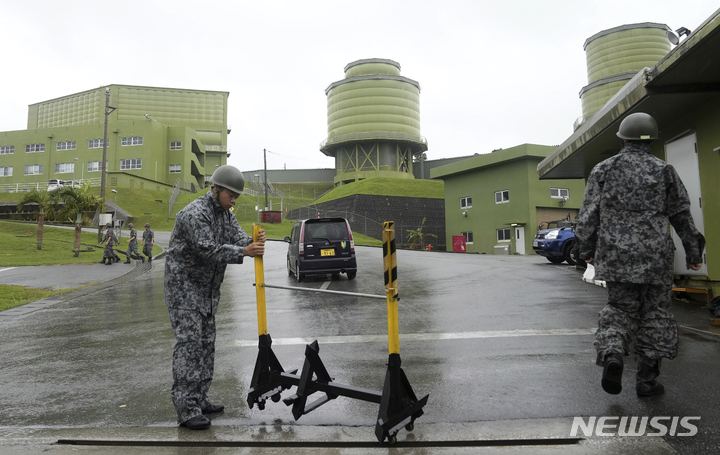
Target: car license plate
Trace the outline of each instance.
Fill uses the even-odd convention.
[[[321,249],[321,256],[335,256],[335,250],[333,249]]]
[[[537,240],[533,240],[532,245],[533,247],[537,247],[538,246],[538,242]]]

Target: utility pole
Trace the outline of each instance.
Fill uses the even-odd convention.
[[[264,154],[264,183],[263,188],[265,199],[265,209],[268,210],[269,205],[268,198],[267,177],[267,166],[266,153],[266,149],[263,150]]]
[[[108,116],[117,108],[109,106],[110,92],[110,88],[106,86],[105,93],[104,126],[103,147],[103,151],[101,165],[101,184],[100,195],[101,199],[105,200],[106,172],[107,151],[108,135]]]

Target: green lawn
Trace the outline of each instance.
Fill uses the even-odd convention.
[[[57,290],[47,289],[38,289],[12,285],[6,285],[0,284],[0,311],[6,310],[12,308],[49,297],[70,292],[78,288]]]
[[[81,264],[92,264],[102,260],[103,248],[98,242],[97,233],[82,232],[81,239],[81,251],[93,246],[99,246],[87,252],[81,252],[79,257],[75,257],[73,252],[74,230],[55,227],[45,225],[41,250],[37,250],[37,224],[4,221],[0,221],[0,263],[0,267],[19,266],[52,265]],[[126,236],[124,235],[117,249],[123,251],[127,249]],[[152,254],[158,254],[163,250],[156,245]]]

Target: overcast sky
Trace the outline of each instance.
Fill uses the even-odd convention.
[[[630,23],[655,22],[694,30],[718,9],[717,0],[617,0],[373,1],[154,0],[111,2],[94,0],[0,1],[2,68],[0,132],[26,129],[27,105],[111,84],[229,91],[230,163],[245,171],[262,168],[263,149],[268,149],[268,169],[334,167],[334,161],[319,152],[319,143],[327,137],[326,87],[343,77],[345,64],[363,58],[386,58],[400,62],[402,75],[420,83],[421,134],[429,141],[428,159],[484,153],[525,143],[559,145],[571,134],[574,120],[581,115],[580,90],[587,82],[584,40],[602,30]]]

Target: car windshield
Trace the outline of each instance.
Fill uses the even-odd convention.
[[[319,239],[336,240],[349,240],[349,237],[346,223],[343,221],[329,221],[331,222],[313,223],[306,223],[305,228],[305,242]]]

